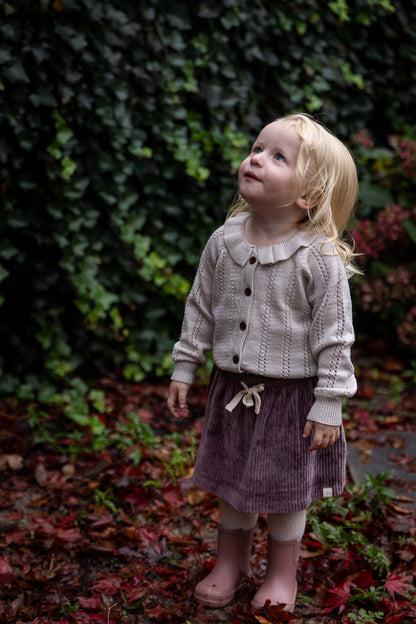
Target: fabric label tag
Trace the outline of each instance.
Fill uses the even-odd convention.
[[[332,497],[333,493],[332,488],[323,488],[323,497]]]

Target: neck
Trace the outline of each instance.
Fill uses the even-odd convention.
[[[249,243],[259,247],[267,246],[284,241],[294,234],[299,228],[299,222],[292,220],[267,220],[253,214],[251,214],[246,223],[245,231],[246,237]]]

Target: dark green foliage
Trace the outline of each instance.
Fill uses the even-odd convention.
[[[381,138],[413,123],[415,86],[415,3],[383,0],[359,0],[322,3],[304,0],[268,3],[231,0],[188,3],[141,0],[11,0],[0,7],[1,130],[0,137],[1,214],[0,273],[2,292],[0,327],[3,390],[10,391],[24,378],[35,391],[44,375],[55,381],[71,373],[94,375],[112,369],[135,381],[150,371],[164,372],[168,366],[166,357],[179,330],[184,300],[202,247],[211,230],[222,222],[235,193],[235,170],[250,141],[264,123],[284,113],[302,109],[317,115],[343,139],[364,126]]]

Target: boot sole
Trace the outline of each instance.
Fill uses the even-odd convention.
[[[227,605],[232,602],[236,592],[234,592],[230,595],[225,596],[221,599],[210,598],[205,596],[194,593],[194,596],[198,602],[206,606],[213,607],[222,607]]]
[[[290,603],[286,604],[285,608],[282,610],[285,612],[293,612],[294,609],[296,604],[296,599],[298,587],[296,583],[296,589],[293,597],[293,601]],[[256,611],[263,607],[265,603],[265,600],[263,603],[257,602],[253,599],[250,605],[252,609]],[[277,602],[270,603],[273,605],[280,604],[282,604]]]
[[[203,593],[195,590],[194,595],[197,601],[206,606],[213,607],[223,607],[227,605],[232,602],[237,592],[240,590],[244,583],[244,577],[239,580],[237,585],[233,591],[221,597],[210,597]]]

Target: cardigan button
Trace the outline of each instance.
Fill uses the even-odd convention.
[[[233,358],[233,362],[234,364],[238,364],[239,362],[239,357],[238,355],[234,355]]]
[[[249,263],[252,264],[254,264],[256,262],[257,258],[255,256],[251,256],[249,259]]]
[[[251,288],[247,287],[244,292],[245,292],[246,297],[247,296],[251,296],[252,293]]]
[[[240,328],[242,331],[246,330],[247,326],[245,322],[244,321],[240,323]]]

